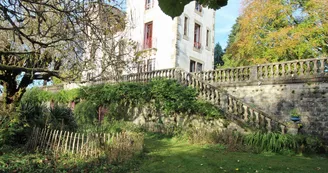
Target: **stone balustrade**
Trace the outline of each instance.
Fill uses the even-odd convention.
[[[264,112],[250,106],[238,99],[230,95],[225,91],[214,86],[208,83],[203,81],[199,78],[190,73],[185,72],[181,71],[181,75],[178,79],[181,83],[195,88],[199,91],[199,97],[217,106],[222,109],[232,117],[230,118],[240,121],[258,129],[260,129],[268,132],[275,131],[279,131],[285,133],[286,129],[286,125],[273,118],[274,116],[268,114]]]
[[[126,75],[123,75],[120,80],[120,81],[125,82],[146,82],[152,79],[157,78],[161,78],[174,79],[175,77],[176,69],[164,69],[162,70],[157,70],[149,72],[137,73],[130,74]]]
[[[236,84],[241,85],[255,85],[268,83],[268,84],[277,83],[289,83],[304,82],[305,79],[307,82],[315,81],[328,81],[328,58],[316,58],[314,59],[310,59],[298,60],[282,62],[266,64],[262,64],[254,66],[249,66],[233,68],[220,69],[195,73],[194,75],[200,78],[205,81],[209,82],[215,85],[228,86]]]
[[[201,73],[189,73],[179,69],[162,69],[164,70],[159,70],[148,72],[123,75],[119,81],[120,82],[146,82],[152,79],[161,78],[174,79],[187,86],[189,86],[197,89],[199,93],[199,97],[207,101],[224,110],[230,117],[230,118],[235,120],[240,121],[255,128],[270,132],[273,131],[279,131],[285,133],[286,129],[286,125],[274,119],[274,116],[270,115],[259,110],[253,107],[230,95],[225,91],[215,86],[211,83],[213,79],[217,79],[214,74],[209,72]],[[219,79],[224,81],[231,80],[229,81],[240,80],[249,80],[250,77],[251,67],[245,67],[241,68],[232,69],[228,72],[220,71],[215,71],[225,76]],[[90,84],[110,83],[114,81],[99,81],[101,82],[92,83]],[[235,78],[236,74],[242,74],[237,72],[244,72],[244,74],[239,76]]]

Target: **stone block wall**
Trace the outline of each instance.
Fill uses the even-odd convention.
[[[300,131],[301,132],[312,135],[320,136],[328,143],[328,83],[312,83],[279,84],[251,86],[227,87],[223,88],[230,94],[244,101],[252,106],[257,107],[266,112],[269,112],[285,122],[291,122],[290,115],[291,110],[296,109],[300,113],[303,126]]]
[[[135,124],[147,127],[153,127],[160,126],[166,128],[178,127],[182,129],[194,128],[195,129],[204,129],[208,131],[215,131],[213,130],[222,131],[227,129],[232,130],[236,130],[242,133],[245,133],[245,130],[238,125],[225,119],[221,118],[210,118],[198,115],[185,113],[174,113],[169,115],[165,115],[163,111],[158,110],[153,104],[149,103],[138,107],[127,106],[127,109],[121,110],[120,114],[125,116],[123,118],[134,123]]]

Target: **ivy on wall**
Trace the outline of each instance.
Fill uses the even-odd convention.
[[[76,119],[82,123],[89,123],[99,118],[97,114],[99,107],[105,106],[110,113],[114,118],[120,114],[120,109],[132,106],[142,107],[145,103],[149,103],[151,102],[155,104],[156,109],[161,110],[167,115],[175,113],[179,113],[196,114],[208,117],[221,117],[221,111],[211,104],[197,99],[197,93],[196,89],[179,84],[177,81],[169,79],[156,79],[146,83],[134,83],[130,82],[128,83],[106,84],[97,85],[70,90],[62,90],[56,93],[52,93],[47,91],[43,91],[39,89],[33,89],[28,92],[35,92],[39,101],[53,101],[65,104],[75,100],[77,104],[74,111]]]

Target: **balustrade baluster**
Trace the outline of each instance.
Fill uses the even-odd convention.
[[[238,111],[239,117],[240,115],[242,119],[244,112],[244,111],[242,102],[237,101],[238,107]]]
[[[280,68],[279,70],[280,64],[275,64],[277,65],[273,65],[276,67],[275,78],[279,78],[280,77],[279,72],[280,74]]]
[[[250,112],[249,116],[249,120],[251,121],[249,121],[251,125],[252,125],[256,124],[254,122],[254,113],[253,109],[249,108],[249,114]]]
[[[256,111],[254,111],[255,117],[255,125],[258,129],[260,126],[259,113]]]
[[[230,77],[230,82],[233,83],[234,81],[235,75],[235,71],[236,70],[232,69],[230,71],[230,75],[231,79]]]
[[[211,71],[210,75],[211,77],[211,81],[209,82],[214,83],[215,81],[215,71]]]
[[[262,66],[258,66],[257,68],[258,72],[258,79],[262,80],[263,78],[263,72],[262,68],[264,68]]]
[[[291,63],[288,63],[287,77],[290,77],[292,74]]]
[[[203,76],[203,78],[199,78],[204,81],[208,81],[208,79],[207,72],[202,72]]]
[[[240,80],[240,72],[242,68],[238,68],[236,69],[235,70],[235,74],[234,78],[235,82],[239,82]]]
[[[307,68],[305,74],[306,72],[306,76],[309,76],[311,74],[311,70],[310,61],[306,61]]]
[[[280,64],[282,65],[281,78],[285,78],[286,76],[285,72],[286,74],[285,69],[285,63]]]
[[[212,100],[213,102],[212,97],[212,90],[207,84],[207,89],[208,97],[209,101],[213,104],[213,103]]]
[[[222,70],[219,70],[218,72],[217,70],[216,81],[217,82],[221,83],[222,81],[222,77],[223,75]]]
[[[324,74],[325,72],[324,73],[325,65],[325,61],[326,60],[322,59],[318,61],[320,62],[319,74]]]
[[[297,63],[298,62],[294,62],[293,65],[294,67],[293,72],[295,78],[298,74]]]
[[[216,96],[215,89],[213,88],[211,88],[211,97],[212,95],[211,100],[212,104],[215,104],[216,102]]]
[[[304,66],[303,68],[304,64],[303,66],[304,62],[302,61],[301,61],[299,63],[300,66],[299,73],[300,76],[304,76]]]
[[[272,64],[270,66],[270,78],[273,79],[274,77],[274,68]]]
[[[314,61],[313,74],[316,75],[318,74],[318,60],[315,59]]]
[[[265,75],[265,79],[268,79],[268,72],[269,74],[268,70],[268,66],[266,64],[264,67]]]
[[[232,98],[230,97],[228,97],[228,110],[231,114],[233,111],[233,107]]]
[[[267,123],[265,124],[267,124],[266,128],[267,132],[271,132],[272,131],[271,120],[270,118],[265,117]]]
[[[260,128],[266,129],[266,125],[265,121],[266,122],[265,117],[262,112],[260,115],[261,120],[260,121],[260,126],[261,124]],[[261,128],[261,126],[262,126],[262,127]]]
[[[248,120],[248,107],[246,105],[242,105],[242,106],[244,110],[243,115],[243,119],[246,123]]]
[[[240,68],[238,72],[238,76],[237,81],[245,81],[244,74],[244,72],[245,68]]]
[[[280,125],[282,135],[283,134],[285,134],[286,128],[286,126],[282,125]]]

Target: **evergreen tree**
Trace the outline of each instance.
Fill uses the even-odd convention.
[[[223,59],[222,61],[222,57],[224,54],[223,50],[219,42],[215,45],[214,54],[214,67],[216,68],[218,66],[223,66],[224,64]]]

